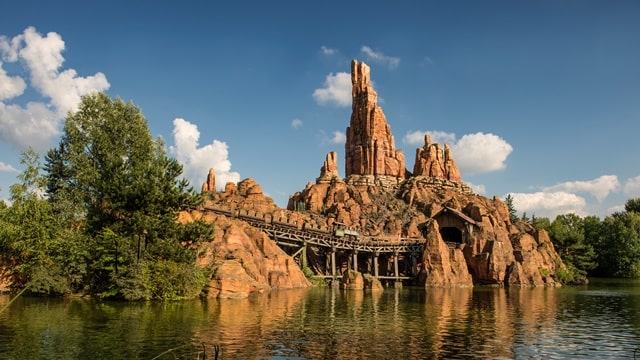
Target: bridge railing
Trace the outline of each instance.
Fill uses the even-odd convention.
[[[300,224],[286,217],[273,217],[269,214],[264,214],[251,210],[243,209],[233,210],[230,208],[218,205],[204,206],[203,209],[229,217],[236,217],[246,221],[253,226],[265,230],[271,229],[290,234],[294,236],[288,240],[297,241],[308,241],[313,243],[314,239],[321,240],[323,244],[345,249],[381,251],[386,252],[391,251],[396,252],[413,251],[425,243],[426,239],[401,237],[396,238],[365,236],[352,236],[336,237],[327,227],[308,225],[309,223]]]

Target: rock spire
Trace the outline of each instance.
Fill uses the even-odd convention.
[[[405,158],[402,150],[395,150],[394,138],[381,107],[377,106],[377,94],[371,85],[370,78],[370,70],[369,66],[354,59],[351,64],[352,96],[352,113],[349,126],[346,130],[346,141],[345,145],[346,161],[346,169],[345,176],[356,175],[362,175],[387,176],[404,179],[405,175]]]
[[[215,192],[216,188],[214,168],[210,168],[209,173],[208,173],[206,182],[203,183],[202,188],[202,192]]]
[[[425,143],[423,147],[416,150],[416,157],[413,172],[413,176],[422,176],[440,178],[456,182],[461,182],[460,172],[453,158],[449,145],[445,144],[444,151],[440,145],[432,143],[430,135],[425,135]]]
[[[337,158],[337,152],[333,151],[328,153],[321,169],[320,176],[316,180],[316,184],[325,183],[329,183],[334,180],[341,180],[338,173]]]

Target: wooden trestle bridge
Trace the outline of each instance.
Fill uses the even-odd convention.
[[[381,280],[390,281],[400,284],[402,280],[412,279],[418,274],[419,270],[418,264],[423,254],[425,239],[409,238],[399,238],[392,240],[361,236],[357,232],[346,229],[339,224],[332,229],[321,227],[314,227],[307,223],[299,224],[287,218],[274,218],[270,215],[242,209],[236,210],[219,206],[204,206],[204,211],[239,219],[264,232],[279,245],[282,249],[296,260],[301,268],[307,267],[310,255],[309,247],[314,247],[317,261],[324,256],[324,266],[314,266],[315,276],[335,280],[341,278],[343,273],[348,269],[370,274]]]

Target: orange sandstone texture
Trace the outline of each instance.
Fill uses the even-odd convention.
[[[432,143],[429,135],[425,135],[425,146],[416,150],[416,158],[413,171],[413,176],[422,176],[440,178],[456,182],[461,182],[460,172],[453,158],[449,145],[445,144],[444,151],[439,144]]]
[[[377,95],[371,86],[370,69],[366,64],[354,60],[351,65],[353,106],[345,147],[346,172],[344,179],[338,175],[337,152],[330,152],[326,157],[315,183],[308,183],[303,190],[290,196],[287,210],[278,208],[253,179],[247,179],[237,184],[227,183],[224,192],[211,192],[207,203],[279,218],[295,223],[329,228],[338,221],[365,237],[392,242],[402,238],[419,238],[425,240],[425,249],[419,261],[419,283],[426,286],[465,287],[480,284],[519,286],[558,286],[553,276],[557,271],[567,269],[555,251],[547,233],[521,221],[511,222],[506,204],[497,197],[491,199],[476,194],[463,182],[449,146],[432,143],[429,136],[425,136],[425,145],[417,150],[412,174],[406,170],[404,154],[395,148],[393,135],[381,108],[377,106]],[[261,232],[239,221],[207,214],[216,227],[216,236],[202,262],[215,265],[212,277],[210,296],[226,297],[241,296],[270,289],[308,286],[297,265]],[[367,288],[367,277],[345,271],[343,281],[346,288]],[[454,222],[461,230],[463,241],[453,247],[447,233]],[[320,267],[309,258],[311,268]]]
[[[371,85],[370,78],[370,69],[365,63],[353,60],[351,66],[352,92],[352,112],[350,125],[346,130],[345,152],[346,156],[346,176],[355,175],[380,175],[405,178],[405,158],[403,152],[395,149],[394,139],[381,107],[377,106],[377,94]]]

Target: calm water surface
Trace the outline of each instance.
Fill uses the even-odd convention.
[[[166,303],[127,303],[72,299],[19,298],[0,314],[0,359],[198,359],[214,357],[214,346],[220,346],[219,359],[466,359],[594,359],[640,359],[640,281],[595,280],[588,286],[541,289],[504,289],[486,288],[464,289],[388,289],[383,292],[344,291],[321,288],[275,292],[242,300],[199,301]],[[9,302],[10,296],[0,296],[0,309]]]

